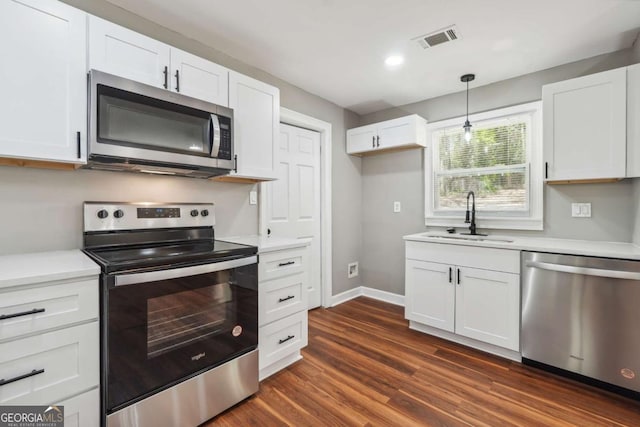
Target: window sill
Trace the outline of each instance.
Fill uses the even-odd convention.
[[[495,229],[518,230],[543,230],[543,218],[492,218],[480,217],[476,219],[476,225],[478,229]],[[425,226],[444,227],[468,228],[469,224],[465,224],[463,218],[457,217],[444,217],[440,216],[436,217],[425,217]]]

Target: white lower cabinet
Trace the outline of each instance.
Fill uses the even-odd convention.
[[[259,357],[260,379],[262,380],[301,358],[300,350],[308,344],[308,321],[307,317],[308,301],[309,266],[308,258],[309,246],[302,246],[297,248],[278,250],[260,254],[259,277]]]
[[[100,423],[99,381],[100,377],[99,354],[99,301],[98,267],[94,266],[97,274],[88,276],[85,271],[78,272],[78,277],[69,272],[66,279],[59,280],[61,265],[71,265],[69,255],[61,251],[43,255],[52,265],[52,279],[47,279],[46,269],[42,268],[42,274],[32,280],[16,281],[15,275],[4,278],[0,270],[0,405],[64,405],[65,426],[99,427]],[[0,266],[9,263],[27,265],[34,260],[26,254],[24,262],[15,256],[10,256],[4,260],[0,256]],[[76,257],[82,269],[90,261],[79,253]],[[25,275],[32,278],[26,269]]]
[[[52,403],[64,407],[64,427],[100,427],[100,397],[99,388],[97,387],[91,390],[66,400]]]
[[[519,269],[519,251],[417,242],[407,242],[406,277],[405,287],[406,297],[405,316],[408,320],[460,336],[517,352],[519,348],[520,290]]]

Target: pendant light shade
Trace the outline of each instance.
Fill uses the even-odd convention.
[[[463,126],[465,132],[464,137],[466,142],[470,142],[472,136],[471,131],[472,126],[468,119],[469,105],[469,82],[475,79],[475,74],[465,74],[459,79],[467,85],[466,92],[466,120]]]

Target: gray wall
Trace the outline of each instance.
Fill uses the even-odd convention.
[[[422,149],[403,152],[365,157],[362,162],[363,226],[363,252],[361,266],[363,285],[404,295],[403,235],[424,231],[424,175]],[[613,241],[631,241],[635,221],[634,204],[640,190],[636,189],[636,195],[634,199],[634,185],[629,179],[617,183],[544,186],[544,232],[508,232],[514,234]],[[627,49],[484,86],[473,88],[470,92],[470,112],[479,112],[541,99],[541,87],[545,84],[627,65],[633,62],[633,49]],[[363,116],[360,125],[367,124],[415,113],[432,122],[465,115],[465,91],[389,109]],[[571,218],[569,205],[573,202],[592,202],[592,218]],[[393,201],[401,201],[402,213],[392,213]],[[476,83],[481,82],[482,76],[477,76]]]
[[[81,247],[81,205],[84,200],[151,201],[215,201],[218,224],[216,230],[219,236],[238,234],[255,234],[258,230],[258,209],[248,205],[248,193],[255,186],[248,184],[229,184],[189,179],[91,171],[68,172],[6,167],[0,167],[0,254],[74,248]],[[176,33],[102,0],[63,0],[68,4],[210,60],[280,88],[282,106],[331,123],[333,144],[332,156],[333,200],[333,294],[339,293],[360,285],[360,277],[348,280],[346,276],[347,263],[359,259],[362,241],[361,226],[362,208],[360,159],[347,156],[345,150],[345,130],[358,124],[357,115],[260,70],[243,63],[204,44]],[[41,227],[42,231],[34,234],[32,227]],[[212,40],[207,43],[216,46],[216,41]]]

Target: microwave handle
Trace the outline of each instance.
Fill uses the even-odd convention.
[[[212,158],[217,158],[218,156],[220,145],[220,126],[218,116],[214,114],[210,114],[210,127],[209,125],[210,132],[209,137],[211,150],[210,154]]]

